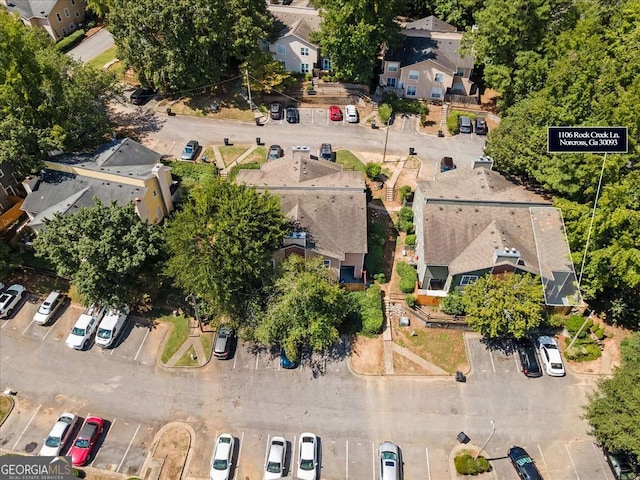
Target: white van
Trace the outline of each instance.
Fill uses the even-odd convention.
[[[112,309],[109,310],[100,323],[96,334],[95,343],[101,347],[108,347],[113,345],[123,326],[129,312],[129,308],[126,306],[120,310]]]

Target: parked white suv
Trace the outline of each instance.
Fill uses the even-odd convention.
[[[86,312],[80,315],[66,340],[66,345],[77,350],[83,350],[93,336],[100,321],[105,316],[105,308],[103,307],[91,305]]]
[[[5,318],[10,317],[13,313],[16,307],[22,299],[25,293],[25,287],[18,284],[14,284],[9,287],[5,292],[0,295],[0,318]]]
[[[110,309],[105,315],[100,323],[96,334],[95,343],[101,347],[109,347],[114,344],[123,327],[128,314],[129,314],[129,307],[125,305],[121,310]]]
[[[64,303],[65,297],[63,294],[57,291],[53,291],[48,295],[35,314],[33,319],[36,324],[45,325],[51,320],[57,311],[62,305]]]
[[[355,106],[353,105],[347,105],[345,108],[345,117],[348,123],[357,123],[359,119],[357,110]]]
[[[538,338],[538,344],[540,352],[540,356],[546,372],[549,376],[565,376],[565,371],[560,352],[557,343],[554,338],[547,336],[542,336]]]

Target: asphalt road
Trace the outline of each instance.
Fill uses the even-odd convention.
[[[101,30],[79,44],[67,53],[78,61],[86,62],[94,58],[104,51],[108,49],[114,45],[114,41],[112,36],[105,27],[101,29]]]

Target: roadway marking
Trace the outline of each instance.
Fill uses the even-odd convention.
[[[240,442],[240,444],[238,448],[237,463],[238,468],[239,470],[240,461],[240,457],[244,439],[244,430],[241,435]]]
[[[571,456],[570,452],[566,443],[564,445],[566,450],[571,464],[575,474],[577,480],[580,480],[580,477],[578,473],[573,460]]]
[[[265,461],[264,465],[266,465],[268,461],[269,448],[270,442],[270,433],[268,436],[265,452],[265,457],[264,455]]]
[[[96,452],[90,465],[88,466],[92,467],[97,459],[99,451],[96,451]],[[109,427],[109,431],[111,431],[116,422],[116,418],[114,418]],[[91,416],[91,415],[89,412],[87,415],[87,418]],[[101,436],[104,432],[104,428],[103,426],[103,430],[100,434]],[[86,418],[85,421],[86,423]]]
[[[259,355],[260,357],[259,351],[256,355],[255,371],[256,370],[258,369]]]
[[[45,340],[49,334],[50,334],[53,329],[53,326],[50,326],[47,331],[47,332],[42,339],[43,340]],[[59,318],[58,320],[60,320]]]
[[[517,356],[516,351],[514,348],[513,353],[514,351],[513,356],[516,369],[516,371],[521,370],[521,369],[518,362],[518,354]]]
[[[425,446],[426,458],[427,466],[428,480],[431,480],[430,465],[428,448],[426,447]]]
[[[22,335],[24,335],[34,322],[33,318],[31,321],[25,329],[23,330]]]
[[[123,456],[121,461],[116,470],[118,473],[127,455],[136,436],[139,430],[140,426],[140,424],[139,423],[130,442]]]
[[[371,443],[372,449],[372,479],[375,480],[376,480],[376,468],[375,463],[376,465],[375,452],[375,447],[374,443]]]
[[[348,480],[349,476],[349,464],[348,443],[348,439],[346,442],[346,464],[345,466],[346,470],[346,474],[345,476],[346,480]]]
[[[493,356],[491,351],[489,351],[490,358],[492,366],[493,372],[496,373],[495,365],[494,363]]]
[[[292,477],[292,470],[294,469],[295,461],[295,454],[297,443],[296,441],[298,436],[294,435],[294,438],[292,446],[292,452],[290,462],[290,468],[288,473],[289,475],[288,476]]]
[[[138,357],[149,333],[150,333],[150,329],[148,329],[137,352],[134,358],[134,361],[136,361]]]
[[[236,353],[235,351],[234,357],[232,369],[235,369],[236,367],[237,358],[238,354],[237,349],[236,347]]]
[[[4,318],[4,322],[2,326],[1,325],[0,329],[4,329],[8,323],[9,318],[8,320],[8,318]]]
[[[595,444],[591,441],[591,445],[598,459],[598,462],[601,468],[602,473],[605,480],[609,480],[605,472],[606,471],[606,467],[603,463],[603,456],[602,452],[597,449]]]
[[[539,444],[537,444],[538,449],[544,465],[546,470],[548,471],[548,467],[545,459],[543,453]]]
[[[15,450],[18,444],[22,438],[24,434],[32,422],[42,406],[41,403],[37,408],[33,415],[25,427],[13,446],[12,450],[16,451]]]

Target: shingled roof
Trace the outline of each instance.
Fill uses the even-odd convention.
[[[46,18],[57,3],[57,0],[12,0],[14,1],[7,0],[6,3],[7,9],[11,12],[18,12],[20,16],[26,19],[30,19],[34,17],[42,18]]]
[[[306,14],[298,12],[289,11],[271,10],[276,20],[282,27],[278,34],[279,37],[283,37],[287,35],[293,35],[311,44],[315,45],[315,43],[310,40],[310,33],[314,31],[319,31],[321,19],[317,14]]]
[[[416,36],[409,32],[405,31],[406,34],[399,46],[386,52],[384,59],[386,61],[395,61],[399,62],[401,67],[412,65],[425,61],[431,60],[454,72],[458,67],[473,68],[474,59],[470,55],[462,56],[458,53],[460,46],[461,34],[457,33],[441,33],[425,31]]]
[[[431,15],[432,16],[425,17],[412,22],[405,23],[404,28],[408,30],[425,30],[433,32],[457,32],[457,28],[454,26],[442,20],[435,16]]]

